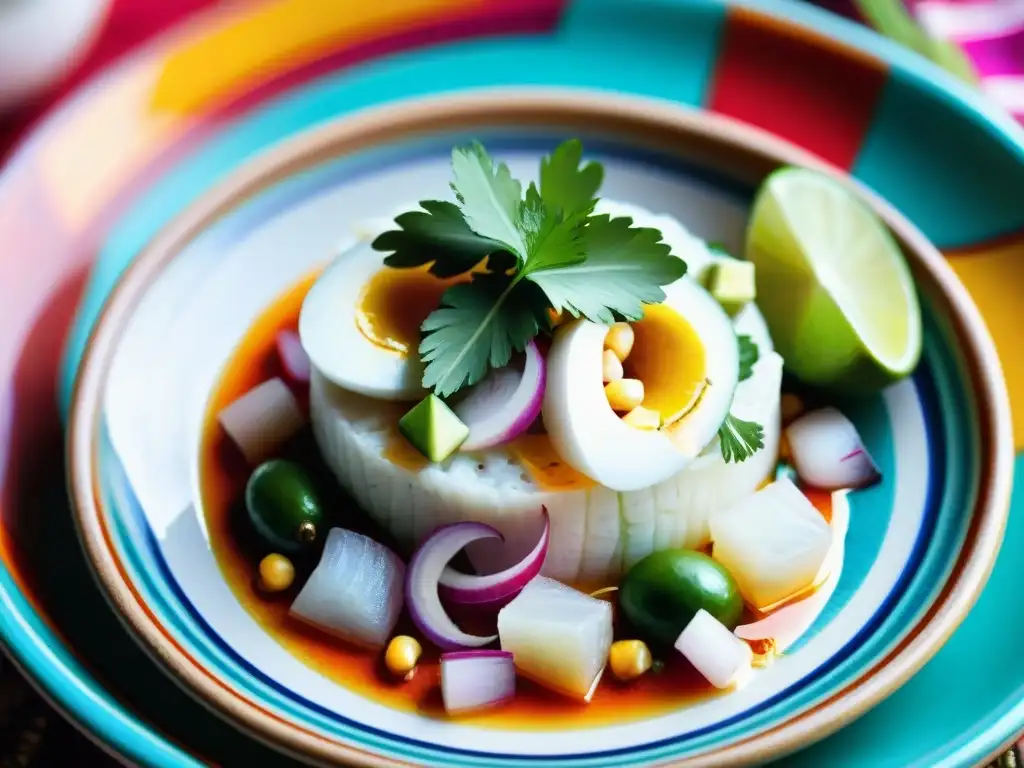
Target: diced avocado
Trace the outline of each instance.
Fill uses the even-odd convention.
[[[733,259],[723,259],[712,266],[709,272],[707,288],[712,295],[730,315],[735,315],[748,303],[756,299],[755,269],[752,262]]]
[[[399,429],[403,436],[426,457],[433,462],[441,462],[456,451],[466,439],[469,433],[469,429],[444,402],[431,393],[402,417],[399,421]]]

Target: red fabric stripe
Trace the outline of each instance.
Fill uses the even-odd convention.
[[[803,147],[844,169],[851,167],[872,121],[874,112],[887,78],[887,71],[883,64],[864,57],[846,54],[836,55],[836,46],[823,37],[785,26],[757,12],[734,8],[730,11],[709,101],[711,109],[766,129]]]

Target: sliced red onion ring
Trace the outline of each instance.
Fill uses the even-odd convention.
[[[512,653],[496,650],[476,650],[442,654],[441,659],[441,690],[446,711],[450,714],[464,713],[498,705],[513,698],[515,694],[515,671]]]
[[[283,330],[278,333],[276,339],[277,354],[288,379],[294,383],[305,384],[310,383],[311,367],[310,359],[302,344],[298,333],[290,330]]]
[[[546,380],[545,360],[532,340],[526,347],[523,370],[510,366],[493,371],[470,391],[466,397],[452,407],[454,411],[469,428],[469,435],[459,450],[466,452],[482,450],[510,441],[531,427],[541,410]]]
[[[832,407],[825,407],[807,413],[793,421],[787,428],[785,433],[792,455],[794,465],[800,479],[808,485],[825,490],[854,489],[874,484],[881,476],[878,468],[869,454],[852,422],[836,409]]]
[[[454,604],[484,606],[499,608],[508,603],[540,572],[546,556],[550,539],[550,523],[547,510],[542,508],[544,526],[537,544],[520,562],[500,572],[484,576],[464,574],[446,566],[439,579],[438,589],[441,598]],[[489,529],[499,536],[497,531]]]
[[[442,605],[439,594],[439,581],[450,560],[469,543],[485,538],[501,537],[500,533],[490,526],[476,522],[460,522],[439,527],[428,537],[414,554],[409,564],[406,575],[406,603],[413,621],[425,637],[443,650],[457,650],[465,648],[477,648],[488,644],[497,639],[497,635],[477,636],[463,632],[450,618]]]

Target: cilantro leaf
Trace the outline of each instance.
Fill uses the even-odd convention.
[[[585,259],[581,234],[586,218],[585,212],[563,217],[560,212],[550,209],[532,182],[521,207],[520,219],[528,256],[521,273],[524,277],[537,270],[554,268],[579,263]]]
[[[595,322],[614,323],[616,314],[635,321],[643,316],[642,304],[662,302],[666,296],[660,286],[674,282],[685,274],[686,263],[671,255],[669,246],[661,242],[661,234],[657,230],[633,227],[629,217],[612,219],[607,215],[589,216],[581,234],[585,262],[566,265],[557,264],[558,268],[538,268],[525,276],[541,287],[556,311],[566,310],[575,317],[582,315]]]
[[[739,381],[743,381],[749,378],[753,375],[753,368],[759,358],[759,348],[749,335],[738,335],[737,339],[739,346]]]
[[[455,194],[466,223],[479,236],[500,242],[505,248],[518,256],[520,262],[526,262],[527,250],[519,224],[522,189],[520,182],[513,178],[507,166],[503,163],[495,164],[482,145],[475,141],[470,147],[454,149],[452,156],[453,180],[450,185]]]
[[[446,397],[481,380],[489,370],[507,365],[514,351],[522,351],[547,320],[544,296],[535,286],[505,274],[486,274],[476,273],[470,282],[449,287],[442,296],[441,307],[430,314],[421,326],[424,336],[418,349],[425,364],[423,387],[433,388],[439,396]]]
[[[383,260],[387,266],[399,268],[418,267],[432,262],[429,272],[440,278],[452,277],[470,270],[485,257],[505,248],[504,244],[478,234],[469,227],[458,207],[449,201],[420,201],[421,210],[407,212],[396,217],[395,222],[400,228],[382,233],[372,243],[373,250],[393,252]]]
[[[599,163],[589,162],[580,166],[584,147],[579,139],[572,139],[562,143],[547,157],[541,160],[540,177],[540,195],[548,207],[555,213],[561,213],[563,217],[582,212],[589,213],[593,208],[598,190],[603,182],[603,168]]]
[[[744,421],[730,414],[719,429],[718,435],[720,439],[722,456],[726,463],[744,461],[763,448],[764,431],[762,426],[756,422]]]

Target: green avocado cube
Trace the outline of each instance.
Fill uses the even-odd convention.
[[[731,317],[735,315],[747,304],[753,301],[756,297],[755,267],[752,262],[735,259],[724,259],[715,263],[710,269],[707,281],[707,289]]]
[[[432,462],[441,462],[457,450],[468,437],[469,429],[443,401],[431,393],[403,416],[399,421],[399,429],[402,435],[418,450]]]

